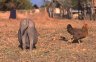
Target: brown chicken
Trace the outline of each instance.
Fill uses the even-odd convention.
[[[72,40],[74,40],[71,42],[79,42],[80,44],[81,39],[85,38],[88,34],[88,25],[86,24],[85,23],[81,29],[79,28],[73,28],[70,23],[69,25],[68,23],[67,28],[68,33],[72,35],[73,36]]]

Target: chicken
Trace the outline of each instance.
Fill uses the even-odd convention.
[[[81,29],[79,28],[73,28],[70,23],[69,25],[68,23],[67,28],[68,33],[72,35],[73,36],[72,40],[73,38],[73,42],[77,42],[77,40],[80,44],[81,39],[85,38],[88,34],[88,25],[86,24],[85,23]]]

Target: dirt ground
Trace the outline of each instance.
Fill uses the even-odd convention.
[[[19,43],[18,40],[17,35],[19,27],[20,21],[24,18],[26,17],[25,14],[17,12],[17,19],[15,20],[9,20],[9,12],[0,12],[0,62],[96,62],[96,21],[81,20],[77,20],[73,19],[72,20],[62,19],[58,19],[54,18],[54,19],[48,17],[48,15],[45,11],[41,11],[40,13],[31,14],[31,15],[27,17],[30,18],[35,22],[37,30],[38,31],[40,35],[39,36],[38,43],[36,45],[37,48],[33,50],[30,52],[29,50],[23,51],[22,49],[18,48]],[[81,40],[83,41],[83,42],[79,44],[77,43],[68,44],[66,41],[60,39],[61,36],[66,37],[64,38],[70,39],[72,36],[67,32],[66,27],[68,23],[72,24],[73,27],[80,28],[82,27],[84,23],[87,23],[88,25],[88,29],[89,33],[87,37]]]

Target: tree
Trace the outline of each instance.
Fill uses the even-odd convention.
[[[63,8],[63,13],[64,15],[64,10],[67,11],[67,15],[66,15],[68,19],[71,19],[72,17],[72,10],[71,12],[72,6],[72,0],[59,0],[59,1]]]
[[[20,9],[31,9],[32,7],[32,3],[30,1],[32,0],[18,0],[17,3],[17,8]]]
[[[9,10],[11,9],[11,3],[15,3],[14,4],[16,7],[16,9],[28,9],[32,8],[32,3],[30,1],[32,0],[2,0],[0,4],[1,4],[2,8],[0,9]]]

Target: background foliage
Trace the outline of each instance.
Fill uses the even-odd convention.
[[[31,9],[32,7],[32,3],[30,1],[32,0],[0,0],[0,10],[10,10],[12,7],[12,3],[14,5],[16,9]]]

